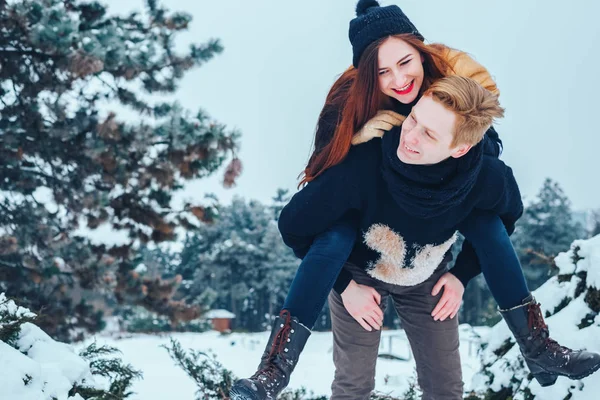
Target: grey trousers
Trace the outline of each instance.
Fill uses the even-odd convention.
[[[423,393],[422,400],[463,400],[463,387],[459,348],[458,321],[457,317],[443,321],[434,321],[431,314],[443,292],[435,296],[430,295],[433,287],[446,269],[443,263],[429,279],[418,285],[408,287],[388,284],[371,277],[363,270],[348,262],[344,267],[352,273],[354,279],[357,283],[374,287],[382,297],[381,305],[384,310],[389,295],[392,299],[411,346],[415,358],[419,385]],[[379,346],[381,331],[375,330],[370,332],[361,327],[345,309],[340,295],[332,290],[329,297],[334,344],[333,351],[335,370],[331,400],[357,400],[368,399],[375,386],[375,369]]]

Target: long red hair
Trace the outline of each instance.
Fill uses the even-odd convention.
[[[392,108],[392,100],[380,91],[378,76],[378,51],[380,46],[389,37],[384,37],[374,42],[366,48],[360,60],[360,68],[349,67],[335,82],[327,95],[325,104],[319,116],[315,137],[313,152],[303,173],[299,186],[310,182],[329,168],[338,164],[344,159],[350,150],[352,137],[359,129],[381,109]],[[452,69],[444,57],[445,46],[438,44],[426,45],[413,34],[400,34],[392,36],[401,39],[418,50],[423,57],[424,78],[420,93],[424,92],[434,81],[451,73]]]

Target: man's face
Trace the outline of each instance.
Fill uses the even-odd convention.
[[[456,120],[456,115],[437,102],[430,96],[423,96],[413,108],[411,113],[402,125],[400,142],[397,152],[399,159],[406,164],[425,165],[431,165],[436,164],[450,157],[459,158],[468,152],[471,146],[462,144],[451,148]]]

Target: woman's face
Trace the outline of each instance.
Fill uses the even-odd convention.
[[[394,37],[390,37],[381,44],[378,53],[378,66],[379,84],[382,91],[386,95],[395,99],[404,104],[412,103],[417,97],[422,86],[424,77],[423,59],[418,50],[402,40]]]

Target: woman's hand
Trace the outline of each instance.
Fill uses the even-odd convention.
[[[436,321],[438,320],[443,321],[447,318],[454,318],[460,308],[464,291],[464,285],[452,273],[448,272],[442,275],[434,287],[431,294],[435,297],[443,287],[443,294],[438,303],[431,314]]]
[[[353,279],[341,295],[344,306],[348,312],[365,330],[370,331],[373,329],[380,330],[383,323],[383,312],[379,305],[381,301],[381,295],[373,288],[365,285],[357,284]]]
[[[391,110],[380,110],[375,116],[365,123],[363,127],[356,133],[352,139],[352,144],[355,145],[367,142],[377,137],[382,138],[385,132],[390,130],[395,126],[400,126],[406,117]]]

